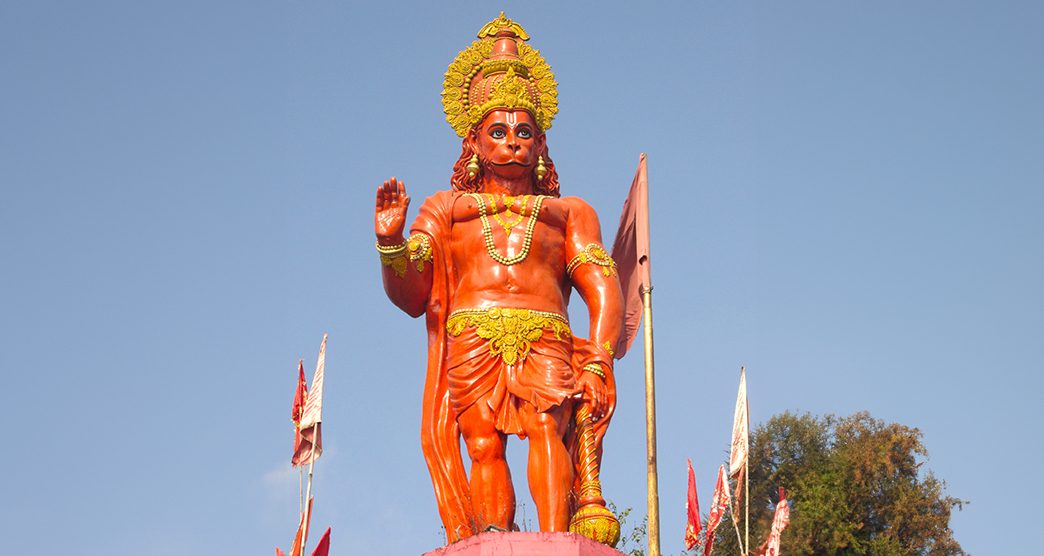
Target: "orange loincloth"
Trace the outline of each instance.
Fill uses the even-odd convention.
[[[559,405],[568,398],[578,393],[576,375],[571,363],[573,352],[573,339],[567,334],[559,335],[545,329],[539,340],[529,342],[529,351],[513,364],[507,364],[501,354],[494,354],[489,340],[479,336],[475,327],[467,326],[456,335],[448,335],[447,358],[449,401],[457,416],[483,398],[495,415],[494,428],[506,434],[514,434],[524,438],[518,408],[522,401],[532,404],[538,412],[545,412]]]

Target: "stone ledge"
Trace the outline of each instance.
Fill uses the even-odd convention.
[[[623,556],[621,552],[577,534],[571,533],[525,532],[488,532],[469,537],[458,542],[426,553],[422,556]]]

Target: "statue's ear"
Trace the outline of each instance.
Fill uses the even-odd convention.
[[[546,135],[542,131],[537,135],[536,142],[537,152],[542,154],[545,152],[546,142]]]
[[[472,128],[467,134],[464,139],[465,142],[468,146],[472,152],[477,154],[478,150],[478,146],[477,135],[478,133],[477,128]]]

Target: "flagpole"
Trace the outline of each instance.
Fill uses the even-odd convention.
[[[645,384],[646,388],[647,460],[648,501],[648,556],[660,556],[659,513],[657,463],[654,370],[652,308],[652,286],[641,285],[644,309]]]
[[[740,533],[738,526],[738,518],[734,515],[732,520],[734,524],[734,529],[737,536],[737,540],[741,554],[741,556],[746,556],[746,551],[743,545],[743,539]],[[735,512],[732,512],[730,507],[730,513],[734,514]]]
[[[307,488],[306,499],[304,506],[304,516],[301,549],[301,556],[305,556],[307,537],[310,527],[311,490],[312,486],[313,471],[315,460],[315,448],[318,437],[319,439],[321,423],[315,423],[314,428],[313,439],[311,448]]]
[[[745,548],[744,550],[745,554],[749,553],[749,496],[750,492],[749,488],[749,449],[744,464],[744,477],[746,499],[744,500],[745,504],[745,526],[744,530],[745,534]]]

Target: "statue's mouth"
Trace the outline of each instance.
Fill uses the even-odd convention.
[[[524,163],[513,161],[510,162],[502,163],[491,162],[492,165],[497,166],[510,166],[512,165],[525,167]]]

